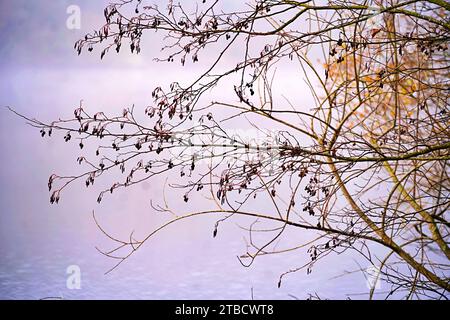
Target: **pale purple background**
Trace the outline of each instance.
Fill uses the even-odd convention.
[[[126,237],[134,228],[143,235],[164,220],[152,212],[149,199],[159,197],[164,180],[158,179],[108,197],[100,207],[96,202],[97,193],[85,189],[81,183],[70,188],[59,205],[50,206],[46,183],[49,175],[54,172],[69,173],[79,170],[74,159],[80,154],[74,144],[65,144],[60,137],[42,139],[37,131],[2,107],[9,106],[22,113],[45,120],[69,116],[82,98],[90,112],[101,110],[111,114],[133,104],[142,109],[151,101],[151,90],[157,85],[166,85],[175,80],[189,79],[189,69],[180,74],[179,64],[157,64],[151,60],[158,55],[160,36],[150,35],[141,55],[133,56],[125,51],[118,56],[113,53],[100,62],[98,48],[94,55],[85,54],[78,57],[73,49],[74,42],[102,23],[103,8],[109,1],[0,0],[0,223],[0,299],[39,299],[47,297],[61,297],[69,299],[106,298],[143,299],[250,299],[252,287],[255,299],[289,299],[293,296],[303,299],[310,293],[316,293],[325,298],[346,298],[347,293],[368,292],[363,274],[330,281],[333,276],[359,268],[351,256],[333,257],[325,263],[318,264],[310,276],[303,271],[286,278],[281,289],[277,288],[278,275],[302,264],[310,258],[304,249],[294,253],[261,258],[250,268],[243,268],[235,257],[245,252],[244,232],[234,222],[223,224],[216,240],[211,237],[215,220],[211,218],[197,219],[171,227],[148,243],[129,260],[111,274],[104,275],[114,262],[102,256],[95,250],[95,246],[106,248],[112,244],[97,230],[92,217],[92,209],[96,210],[99,218],[110,231]],[[66,29],[66,8],[72,4],[80,5],[82,12],[82,30]],[[66,268],[70,265],[79,265],[82,273],[82,290],[66,289]],[[301,80],[287,77],[282,85],[286,92],[298,92]],[[296,244],[301,234],[291,233]]]

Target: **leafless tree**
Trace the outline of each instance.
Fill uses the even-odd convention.
[[[261,223],[248,225],[249,248],[239,261],[249,267],[258,256],[309,248],[310,261],[279,276],[279,286],[287,274],[304,270],[310,273],[314,264],[333,253],[354,250],[380,270],[379,277],[390,285],[385,297],[426,298],[448,298],[449,289],[449,172],[447,164],[450,158],[449,119],[449,57],[448,52],[450,3],[443,0],[426,1],[408,0],[313,1],[261,0],[230,5],[227,1],[193,1],[180,5],[171,1],[163,8],[133,0],[122,0],[104,9],[105,24],[95,32],[87,35],[75,44],[78,54],[100,48],[100,57],[125,48],[138,55],[141,50],[141,39],[147,31],[156,31],[164,34],[162,63],[179,63],[181,67],[206,60],[204,72],[187,86],[174,81],[167,90],[159,87],[153,91],[154,104],[145,108],[146,120],[138,120],[134,108],[126,108],[119,116],[108,116],[103,112],[89,114],[81,103],[71,118],[48,123],[24,117],[45,136],[62,130],[66,142],[76,140],[82,150],[86,143],[98,144],[96,157],[79,157],[78,162],[86,168],[82,174],[71,176],[51,175],[48,184],[52,203],[57,203],[66,187],[76,181],[84,178],[87,188],[103,175],[116,176],[118,167],[125,177],[99,194],[98,202],[118,188],[125,188],[156,176],[176,172],[181,176],[173,187],[183,190],[180,196],[188,203],[193,192],[211,193],[213,209],[181,213],[142,239],[118,239],[105,232],[118,247],[104,254],[118,258],[121,264],[152,236],[172,223],[195,216],[214,215],[218,217],[213,233],[216,237],[220,223],[238,216],[245,216]],[[315,102],[309,106],[297,106],[290,102],[294,97],[281,101],[275,98],[273,77],[275,68],[289,68],[295,64]],[[274,245],[288,229],[305,230],[312,237],[296,246],[278,250]],[[254,140],[231,134],[227,124],[237,122],[257,131],[262,139]],[[216,87],[233,92],[233,97],[225,101],[212,99],[210,91]],[[271,204],[265,211],[255,210],[254,197],[263,198]],[[153,203],[156,211],[171,212],[170,205]],[[383,247],[387,255],[382,257],[372,254],[374,247]],[[124,255],[114,256],[119,249],[129,249]],[[239,52],[241,59],[230,62],[237,55],[229,52]],[[262,233],[264,240],[253,238]],[[377,294],[372,288],[370,298]]]

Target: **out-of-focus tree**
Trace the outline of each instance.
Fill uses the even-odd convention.
[[[407,298],[447,298],[449,290],[449,173],[447,163],[450,159],[448,52],[450,4],[444,0],[424,1],[375,0],[359,1],[313,1],[263,0],[232,5],[225,1],[204,1],[176,4],[171,1],[163,8],[140,1],[125,0],[106,7],[104,14],[106,22],[98,31],[88,34],[74,45],[79,54],[99,48],[101,58],[113,51],[127,49],[138,55],[141,50],[141,39],[146,32],[155,30],[165,35],[162,45],[167,56],[158,60],[163,63],[200,64],[206,70],[188,85],[173,82],[167,90],[158,87],[153,92],[154,104],[144,109],[148,120],[139,121],[133,108],[125,108],[122,114],[111,118],[103,112],[90,114],[82,104],[74,112],[74,118],[46,123],[39,120],[26,118],[33,125],[41,129],[42,137],[63,130],[65,141],[76,140],[81,150],[87,143],[99,143],[95,157],[81,156],[76,160],[87,169],[82,174],[67,176],[53,174],[49,179],[50,201],[57,203],[66,187],[76,180],[84,179],[88,188],[103,175],[121,173],[125,176],[99,195],[98,202],[118,188],[125,188],[156,176],[177,172],[180,176],[174,188],[183,190],[180,196],[187,203],[194,192],[203,192],[212,194],[208,209],[187,213],[175,212],[177,216],[141,240],[111,238],[120,250],[129,250],[119,257],[119,265],[151,237],[171,223],[199,215],[217,215],[218,219],[212,233],[216,236],[221,223],[238,216],[244,216],[267,224],[265,229],[249,226],[249,248],[240,261],[247,267],[259,256],[309,248],[310,260],[280,275],[279,286],[287,274],[304,270],[311,272],[313,265],[330,254],[353,249],[380,270],[379,277],[390,285],[390,290],[383,292],[387,297],[400,294]],[[311,94],[315,105],[298,107],[292,102],[297,96],[281,101],[277,98],[275,68],[297,68]],[[302,230],[299,246],[280,249],[275,246],[287,229]],[[227,125],[233,122],[257,130],[263,138],[258,141],[231,134]],[[209,94],[214,87],[233,92],[234,96],[227,101],[217,101]],[[268,202],[265,210],[255,209],[255,197]],[[156,211],[172,212],[168,204],[152,204]],[[383,248],[384,257],[378,255],[377,247]],[[377,293],[372,287],[370,297]],[[113,256],[115,250],[104,253]]]

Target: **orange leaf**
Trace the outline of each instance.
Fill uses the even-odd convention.
[[[380,28],[376,28],[378,29],[372,29],[371,31],[371,35],[373,39],[382,29]]]

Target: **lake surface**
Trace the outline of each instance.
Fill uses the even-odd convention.
[[[10,248],[5,251],[2,247],[2,257],[0,267],[0,299],[41,299],[50,297],[69,299],[251,299],[253,294],[254,299],[280,299],[307,298],[309,293],[318,293],[321,297],[344,299],[347,293],[357,293],[366,289],[364,279],[361,275],[345,279],[329,281],[333,274],[336,275],[338,264],[342,270],[342,263],[337,264],[336,260],[319,265],[312,274],[306,275],[305,271],[286,277],[281,288],[277,288],[279,274],[297,265],[306,255],[280,255],[274,258],[261,257],[251,268],[244,268],[235,257],[244,251],[243,242],[230,240],[230,234],[223,239],[212,239],[208,231],[208,237],[198,237],[195,242],[189,242],[189,236],[181,236],[178,243],[153,242],[142,248],[132,257],[108,275],[104,274],[115,262],[98,253],[94,248],[96,244],[82,239],[72,242],[66,238],[35,247],[32,241],[26,244],[18,243],[16,249]],[[81,271],[81,289],[68,289],[66,283],[68,276],[65,271],[69,265],[78,265]]]

